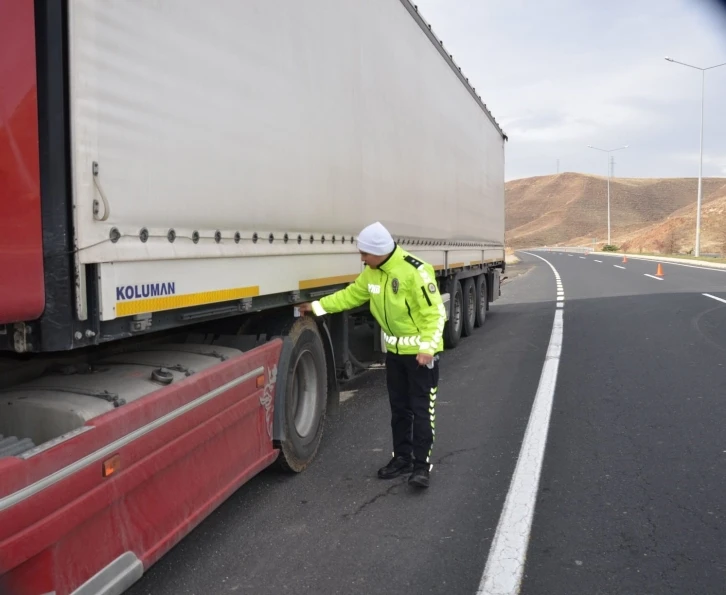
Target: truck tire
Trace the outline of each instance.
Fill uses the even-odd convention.
[[[475,313],[476,311],[475,326],[478,328],[484,325],[488,308],[488,298],[487,275],[483,274],[475,278],[476,298],[476,302]]]
[[[327,401],[327,372],[325,351],[319,330],[314,320],[309,317],[300,317],[293,325],[287,337],[292,340],[293,347],[287,370],[279,372],[287,374],[284,407],[283,431],[284,439],[279,441],[280,455],[278,459],[278,466],[287,472],[301,473],[312,461],[316,454],[322,437]]]
[[[477,299],[476,290],[473,278],[469,278],[462,282],[462,293],[463,299],[462,334],[465,338],[473,334],[475,327]]]
[[[444,330],[444,344],[447,349],[452,349],[456,347],[460,341],[462,333],[463,311],[463,295],[461,283],[456,279],[450,287],[450,315]]]

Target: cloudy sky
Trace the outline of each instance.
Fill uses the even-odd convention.
[[[607,173],[607,155],[585,148],[589,144],[606,148],[630,145],[628,150],[615,153],[615,175],[625,177],[697,177],[698,171],[701,72],[664,61],[665,56],[703,67],[726,62],[726,12],[707,0],[415,0],[420,11],[482,96],[510,138],[507,148],[507,179],[555,173],[560,159],[560,170],[600,174]],[[726,66],[706,73],[704,176],[726,176]]]

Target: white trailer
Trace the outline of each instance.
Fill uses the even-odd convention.
[[[79,271],[95,264],[101,321],[176,309],[301,291],[348,282],[361,270],[353,236],[367,224],[380,219],[403,245],[444,271],[503,261],[504,211],[504,133],[414,7],[406,0],[219,1],[213,4],[182,0],[173,4],[132,0],[115,3],[80,1],[69,4],[70,53],[69,57],[74,223]],[[87,316],[86,292],[79,292],[78,315]]]

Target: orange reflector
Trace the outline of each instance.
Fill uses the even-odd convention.
[[[108,477],[120,470],[121,462],[120,456],[121,455],[117,454],[112,457],[108,459],[103,462],[103,469],[102,473],[103,477]]]
[[[256,378],[256,386],[259,390],[259,388],[263,388],[265,385],[265,375],[261,375]]]

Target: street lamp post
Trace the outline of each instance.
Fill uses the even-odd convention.
[[[611,169],[610,162],[610,153],[628,148],[628,145],[612,149],[602,149],[588,144],[588,148],[589,148],[607,153],[608,155],[607,193],[608,197],[607,202],[607,209],[608,245],[611,245],[611,219],[610,196],[610,173]]]
[[[700,256],[700,242],[701,220],[702,190],[703,145],[704,123],[705,78],[706,71],[711,70],[726,65],[726,63],[719,64],[714,66],[704,68],[688,64],[678,61],[666,56],[665,59],[670,62],[681,65],[701,71],[702,77],[701,102],[700,146],[699,167],[698,189],[697,198],[696,231],[696,235],[694,252],[696,257]]]

